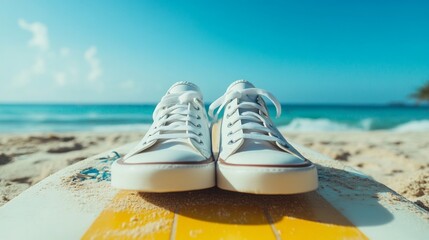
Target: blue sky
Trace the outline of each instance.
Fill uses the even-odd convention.
[[[429,79],[429,1],[238,1],[17,1],[0,0],[0,102],[134,103],[157,102],[173,82],[184,80],[192,81],[200,86],[208,103],[221,95],[232,81],[243,78],[254,82],[256,86],[269,90],[285,103],[385,103],[393,101],[407,101],[410,93]]]

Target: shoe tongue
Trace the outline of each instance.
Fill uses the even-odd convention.
[[[251,88],[255,88],[255,86],[251,83],[245,80],[238,80],[234,82],[228,87],[227,92],[235,90],[241,90]],[[244,95],[241,100],[245,101],[249,101],[253,102],[256,101],[257,95]]]
[[[166,94],[167,95],[169,94],[184,93],[188,91],[195,91],[199,93],[201,98],[202,98],[201,92],[198,86],[193,83],[186,81],[179,81],[181,82],[177,82],[170,87]],[[167,139],[159,141],[163,143],[168,142],[180,143],[181,144],[187,143],[187,139],[176,138],[178,139]],[[182,129],[178,131],[173,130],[170,130],[169,133],[183,133]],[[169,125],[173,122],[168,122],[165,124]]]
[[[254,146],[261,147],[262,146],[267,149],[273,149],[273,148],[272,144],[266,141],[262,141],[249,139],[245,139],[242,146],[241,145],[240,149],[251,149],[256,147]],[[237,90],[241,90],[251,88],[255,88],[255,86],[251,83],[245,80],[238,80],[234,82],[228,87],[227,92]],[[256,102],[257,95],[253,95],[242,95],[240,99],[240,102],[246,101],[249,102]],[[256,130],[247,129],[242,131],[245,133],[253,133],[260,134],[261,132],[257,130]],[[255,109],[256,110],[250,109],[239,109],[240,113],[240,114],[244,111],[249,111],[257,113],[259,112]],[[246,120],[241,120],[243,125],[252,121]]]
[[[234,82],[228,87],[227,92],[237,90],[241,90],[251,88],[255,88],[255,86],[251,83],[245,80],[238,80]],[[240,99],[240,102],[256,102],[257,96],[256,94],[252,95],[242,95]],[[240,113],[240,114],[245,111],[249,111],[253,112],[258,113],[258,109],[239,109]],[[252,133],[254,132],[259,133],[259,131],[247,130],[243,130],[244,133]],[[242,124],[248,123],[251,121],[247,120],[242,120]]]
[[[178,82],[172,85],[168,91],[167,94],[176,93],[180,93],[188,91],[195,91],[200,93],[200,89],[194,84],[190,82],[184,81],[180,82]]]
[[[227,92],[233,89],[240,89],[238,90],[249,88],[254,88],[255,86],[251,83],[249,81],[243,80],[238,80],[234,82],[228,87]]]

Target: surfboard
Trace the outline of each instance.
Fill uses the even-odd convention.
[[[225,191],[215,188],[197,191],[168,193],[145,193],[117,190],[110,186],[110,164],[132,148],[137,143],[131,143],[87,159],[61,170],[33,186],[0,208],[0,239],[202,239],[429,239],[429,216],[425,211],[385,186],[359,172],[310,149],[297,144],[293,144],[302,154],[317,165],[320,183],[317,191],[303,194],[278,196],[244,194]]]

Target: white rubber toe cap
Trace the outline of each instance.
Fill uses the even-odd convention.
[[[125,159],[125,163],[173,163],[196,162],[201,162],[206,160],[203,156],[190,146],[186,144],[176,143],[165,143],[159,146],[155,146],[140,153]]]

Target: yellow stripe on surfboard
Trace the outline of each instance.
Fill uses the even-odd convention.
[[[138,200],[138,193],[134,192],[122,191],[117,194],[110,205],[105,208],[81,239],[165,239],[169,239],[173,223],[174,213],[159,207],[141,208],[142,204]]]
[[[299,202],[295,201],[288,206],[275,206],[269,207],[269,214],[271,218],[275,220],[274,225],[281,239],[327,239],[331,240],[340,239],[368,239],[364,234],[322,197],[316,193],[311,193],[306,196],[299,199]]]
[[[188,193],[176,193],[167,198],[162,198],[163,194],[154,194],[156,199],[166,201],[159,206],[147,202],[152,200],[136,192],[123,191],[118,193],[110,205],[106,207],[85,233],[82,239],[219,239],[368,239],[365,235],[322,197],[317,192],[291,196],[275,197],[262,197],[249,195],[245,198],[256,199],[256,201],[233,203],[241,196],[231,194],[232,201],[224,201],[231,193],[223,192],[215,204],[209,204],[198,200],[192,203],[193,195]],[[177,196],[191,199],[191,204],[174,204],[175,199]],[[221,190],[206,190],[203,194],[207,192],[209,199],[217,195],[212,192]],[[259,201],[261,204],[252,204]]]
[[[209,206],[199,205],[181,210],[180,209],[177,224],[176,239],[275,239],[275,236],[262,210],[257,206],[229,206],[215,205]]]

